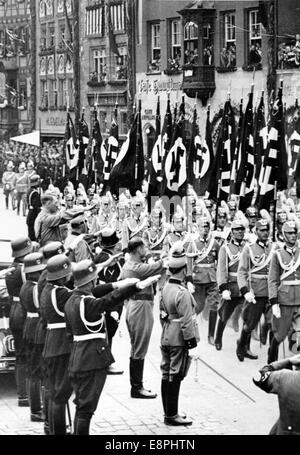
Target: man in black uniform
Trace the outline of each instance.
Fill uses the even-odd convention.
[[[8,293],[10,297],[11,307],[9,319],[9,324],[15,343],[15,354],[16,358],[15,373],[19,406],[29,406],[26,387],[26,357],[25,348],[23,342],[23,328],[26,317],[26,313],[20,303],[19,295],[22,286],[25,281],[25,276],[23,271],[24,263],[24,257],[28,254],[32,252],[33,246],[31,240],[27,237],[21,237],[11,242],[12,256],[15,258],[12,265],[15,269],[6,275],[6,285]]]
[[[117,246],[120,240],[117,236],[115,229],[107,227],[101,231],[100,236],[99,243],[102,250],[95,258],[94,262],[97,264],[102,263],[117,253]],[[112,340],[118,328],[122,312],[123,306],[120,306],[119,310],[111,312],[107,311],[105,313],[105,319],[108,338],[108,343],[111,350],[112,348]],[[106,283],[112,283],[117,281],[120,275],[122,267],[124,263],[124,258],[116,261],[111,266],[103,269],[98,276],[100,280]],[[109,365],[107,373],[110,374],[123,374],[123,371],[112,365]]]
[[[36,174],[30,177],[30,183],[31,187],[28,191],[27,196],[27,203],[29,208],[26,221],[28,228],[28,236],[32,241],[36,241],[35,231],[34,230],[34,226],[35,220],[39,213],[41,209],[42,204],[41,203],[41,198],[39,190],[40,181],[40,177]]]
[[[127,279],[113,284],[111,283],[95,287],[98,275],[97,266],[91,261],[85,260],[76,264],[73,271],[75,287],[74,292],[65,307],[65,314],[68,332],[73,338],[73,345],[69,365],[69,371],[71,382],[75,392],[76,415],[74,421],[74,431],[76,435],[85,435],[89,434],[90,421],[97,407],[100,396],[106,380],[108,366],[114,362],[108,343],[104,314],[106,310],[118,311],[124,300],[145,286],[153,284],[153,278],[140,283],[138,279]],[[117,288],[115,292],[110,291]]]
[[[39,376],[37,372],[36,364],[37,360],[34,347],[35,335],[37,325],[39,318],[39,308],[37,283],[41,273],[46,267],[43,260],[43,253],[32,253],[25,256],[24,261],[24,270],[26,281],[22,286],[20,293],[20,302],[26,313],[26,318],[23,333],[23,340],[26,352],[26,368],[27,386],[31,417],[31,421],[40,422],[45,420],[42,415],[41,402],[41,384]]]
[[[65,286],[71,278],[72,272],[71,262],[65,255],[61,254],[53,257],[48,260],[47,267],[47,283],[41,294],[40,303],[40,310],[42,318],[47,325],[47,330],[45,344],[43,354],[46,362],[48,383],[50,395],[49,406],[49,416],[50,434],[66,434],[66,421],[65,417],[66,409],[66,405],[72,393],[72,388],[68,376],[67,370],[69,358],[71,350],[71,344],[66,335],[66,327],[64,315],[64,306],[73,292]]]

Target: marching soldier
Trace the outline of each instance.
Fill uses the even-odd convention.
[[[222,336],[227,322],[237,306],[243,304],[243,299],[239,291],[237,280],[237,271],[241,253],[245,243],[244,239],[245,229],[244,223],[241,220],[237,219],[232,221],[231,230],[232,239],[220,248],[217,269],[217,280],[220,293],[222,297],[219,310],[219,319],[217,327],[215,342],[215,346],[217,350],[222,350]]]
[[[31,240],[26,237],[21,237],[11,242],[12,256],[14,260],[11,266],[15,269],[6,275],[6,285],[8,293],[10,297],[11,305],[9,320],[10,329],[14,338],[16,362],[15,367],[15,374],[18,398],[18,406],[29,406],[26,386],[26,357],[25,348],[22,340],[23,338],[23,330],[26,317],[26,314],[20,302],[19,296],[22,285],[26,281],[24,273],[24,259],[26,255],[32,252],[33,248]]]
[[[105,228],[106,227],[113,227],[115,223],[115,214],[112,207],[112,203],[111,199],[107,196],[102,196],[100,200],[100,209],[97,220],[99,225],[99,229],[101,230]]]
[[[276,239],[277,243],[283,244],[285,242],[284,237],[282,233],[282,229],[283,225],[286,221],[288,221],[287,213],[284,211],[280,212],[278,212],[276,218]]]
[[[64,306],[73,292],[65,286],[70,281],[72,274],[71,262],[64,254],[60,254],[49,259],[47,265],[47,283],[41,294],[40,301],[40,310],[42,318],[47,327],[46,338],[43,353],[47,369],[47,375],[50,397],[48,408],[49,408],[50,435],[66,434],[66,406],[72,393],[72,387],[69,380],[67,368],[71,350],[71,343],[66,334],[66,325],[64,315]]]
[[[245,215],[248,221],[248,228],[245,237],[245,239],[251,243],[255,242],[257,237],[255,231],[256,223],[258,219],[258,211],[256,207],[252,206],[251,206],[246,209]]]
[[[36,175],[36,170],[34,168],[34,163],[31,161],[30,160],[27,164],[27,169],[25,170],[25,174],[27,178],[27,182],[29,187],[30,187],[31,177],[34,177],[32,176]]]
[[[37,283],[40,277],[41,273],[46,267],[43,260],[43,254],[39,253],[30,253],[24,257],[24,270],[26,281],[22,286],[20,293],[20,302],[26,313],[26,318],[23,331],[23,340],[26,352],[26,371],[28,396],[31,416],[31,421],[38,422],[44,421],[41,405],[41,384],[38,372],[40,362],[34,345],[36,330],[39,319],[39,312],[38,289]]]
[[[14,192],[16,181],[16,174],[13,170],[14,166],[12,162],[10,161],[7,165],[7,169],[3,174],[2,178],[3,190],[5,196],[5,200],[6,208],[7,210],[9,207],[9,195],[11,198],[12,210],[16,209],[15,208],[15,197]]]
[[[90,421],[97,407],[100,396],[106,380],[108,366],[114,362],[107,340],[107,335],[104,316],[105,311],[117,311],[124,301],[139,289],[143,289],[142,285],[138,280],[125,280],[112,284],[101,285],[95,288],[98,272],[96,265],[92,261],[84,260],[74,266],[74,274],[75,290],[65,307],[65,312],[68,333],[73,337],[73,345],[69,365],[69,375],[75,394],[76,412],[74,422],[74,435],[85,435],[89,434]]]
[[[214,345],[214,335],[217,317],[217,312],[219,300],[219,296],[216,279],[216,271],[218,255],[220,247],[218,243],[211,233],[211,226],[210,221],[206,216],[199,220],[199,234],[188,246],[187,252],[188,274],[187,279],[189,283],[188,285],[190,292],[193,292],[196,302],[196,315],[200,314],[206,305],[209,312],[208,337],[208,343]]]
[[[131,398],[149,399],[156,398],[156,394],[144,388],[143,381],[144,361],[147,353],[154,322],[153,315],[153,306],[154,292],[153,287],[149,287],[146,291],[138,292],[127,301],[126,321],[131,341],[130,368]],[[129,258],[125,263],[121,274],[121,278],[132,278],[145,279],[158,274],[161,274],[167,263],[161,260],[148,264],[144,263],[146,256],[146,250],[144,242],[141,238],[135,238],[129,242],[128,246]]]
[[[197,345],[200,340],[196,318],[195,309],[195,302],[193,297],[188,290],[184,283],[187,271],[187,262],[184,249],[174,248],[169,259],[169,271],[170,277],[168,282],[164,285],[160,307],[162,328],[161,343],[161,353],[162,357],[161,366],[162,377],[161,390],[162,402],[165,416],[164,419],[165,424],[173,426],[184,425],[192,425],[192,420],[186,417],[183,417],[178,414],[178,401],[181,382],[187,374],[189,366],[189,355]]]
[[[127,217],[127,215],[126,211],[128,207],[128,201],[125,195],[122,199],[122,194],[121,194],[117,205],[117,209],[115,223],[115,228],[118,236],[120,239],[122,235],[123,225]]]
[[[94,264],[100,264],[117,254],[120,250],[118,247],[120,240],[117,236],[116,231],[111,228],[104,228],[100,234],[100,242],[101,252],[95,257]],[[108,345],[112,351],[112,340],[118,328],[121,317],[123,306],[120,306],[119,311],[105,311],[105,318],[106,326],[108,337]],[[98,276],[101,281],[107,283],[112,283],[117,281],[120,276],[122,267],[124,263],[124,259],[119,257],[110,266],[103,269]],[[109,365],[107,373],[110,374],[123,374],[123,370],[118,369],[115,365]]]
[[[17,212],[18,216],[20,213],[20,209],[21,203],[22,201],[22,208],[23,216],[27,215],[26,214],[27,204],[27,192],[29,187],[28,180],[27,176],[25,172],[26,168],[24,163],[19,164],[19,171],[17,175],[16,176],[16,192],[17,208]]]
[[[129,241],[135,238],[135,237],[142,238],[144,230],[148,228],[148,219],[147,215],[143,213],[143,209],[144,199],[140,194],[132,198],[132,215],[128,217],[125,221],[123,225],[122,236],[122,251],[127,252],[128,245]]]
[[[217,217],[217,228],[214,232],[213,230],[213,235],[220,245],[221,247],[223,243],[227,241],[230,234],[229,214],[228,216],[229,208],[227,211],[225,207],[221,206],[218,210]]]
[[[178,206],[176,211],[173,215],[172,220],[171,231],[165,237],[163,246],[163,250],[168,253],[172,246],[178,241],[182,242],[185,247],[190,240],[190,234],[185,231],[184,227],[184,223],[185,219],[184,214],[182,209]]]
[[[285,241],[283,246],[276,251],[272,258],[270,266],[268,283],[269,285],[269,297],[273,312],[272,323],[273,338],[268,353],[268,364],[277,360],[279,344],[283,341],[288,334],[291,327],[295,330],[294,338],[295,344],[299,345],[300,341],[300,248],[297,242],[298,227],[294,221],[286,221],[282,228],[282,233]]]
[[[147,250],[155,260],[160,259],[161,253],[162,255],[165,239],[169,231],[169,226],[163,221],[162,216],[162,211],[158,208],[154,208],[151,213],[150,220],[150,225],[148,229],[144,231],[143,235],[143,239]]]
[[[279,407],[280,414],[279,418],[272,428],[269,434],[272,435],[300,435],[300,355],[295,355],[295,356],[272,363],[263,367],[260,371],[261,377],[258,381],[253,379],[254,384],[259,387],[264,391],[268,393],[273,393],[278,395]]]
[[[36,219],[41,209],[42,204],[41,203],[41,198],[39,189],[40,181],[40,177],[35,173],[30,179],[30,188],[27,195],[27,204],[29,208],[26,221],[28,228],[28,236],[32,241],[36,241],[36,238],[34,228],[35,219]]]
[[[237,209],[237,207],[238,209],[236,200],[232,199],[230,201],[229,199],[227,206],[228,204],[229,212],[229,220],[232,221],[233,221],[236,216]]]
[[[268,220],[263,218],[256,221],[256,231],[257,239],[255,243],[246,244],[241,255],[238,270],[238,285],[241,293],[245,300],[242,317],[243,317],[243,327],[241,333],[240,338],[237,342],[237,347],[236,354],[239,360],[243,361],[245,357],[252,359],[257,359],[257,355],[253,354],[250,350],[251,331],[255,329],[263,313],[270,326],[270,307],[268,297],[268,271],[270,263],[274,250],[274,246],[269,239],[270,233],[270,224]]]

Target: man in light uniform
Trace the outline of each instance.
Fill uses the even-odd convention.
[[[122,236],[121,241],[122,239],[122,250],[126,253],[128,246],[128,242],[136,237],[142,238],[144,232],[148,227],[148,219],[147,214],[143,212],[144,206],[143,208],[144,201],[141,195],[139,195],[132,198],[132,205],[131,203],[132,211],[132,215],[125,219],[123,225]]]

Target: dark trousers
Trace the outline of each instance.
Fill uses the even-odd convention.
[[[219,316],[223,323],[226,324],[229,319],[237,306],[243,304],[243,298],[241,297],[232,297],[231,300],[222,300],[220,307],[218,311]]]
[[[59,356],[46,359],[47,371],[47,380],[49,389],[50,397],[53,402],[57,404],[66,404],[71,396],[72,394],[72,386],[68,374],[68,370],[69,354]]]
[[[262,314],[265,314],[267,323],[270,323],[271,319],[271,308],[269,304],[268,297],[256,297],[256,303],[250,303],[245,300],[242,313],[242,317],[244,322],[243,327],[245,332],[249,333],[255,329],[261,318]]]
[[[97,408],[98,402],[104,386],[106,380],[107,374],[107,369],[103,369],[101,370],[93,370],[85,372],[69,373],[70,381],[75,393],[75,397],[74,402],[76,406],[76,418],[90,420]]]

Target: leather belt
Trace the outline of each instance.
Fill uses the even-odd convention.
[[[197,263],[196,262],[195,267],[202,268],[210,268],[215,266],[215,264],[213,263],[208,264],[204,263],[205,264]]]
[[[300,280],[285,280],[281,282],[281,284],[286,285],[300,285]]]
[[[128,300],[132,300],[139,301],[139,300],[146,301],[151,301],[151,302],[153,301],[153,297],[152,297],[148,295],[134,295],[130,297],[129,296]]]
[[[268,275],[265,275],[261,274],[263,275],[252,273],[254,274],[249,275],[252,277],[250,278],[263,279],[267,279],[268,277]]]
[[[38,313],[28,312],[27,313],[27,317],[30,318],[38,318],[39,316],[39,314]]]
[[[238,273],[236,272],[229,272],[229,277],[237,277],[238,275]]]
[[[106,334],[104,333],[97,333],[93,334],[77,335],[74,335],[73,339],[77,342],[82,341],[84,341],[94,339],[104,339],[106,338]]]
[[[13,296],[13,302],[20,302],[20,298],[18,297]]]
[[[66,323],[64,322],[60,323],[48,323],[47,325],[47,329],[51,330],[56,329],[64,328],[66,327]]]

